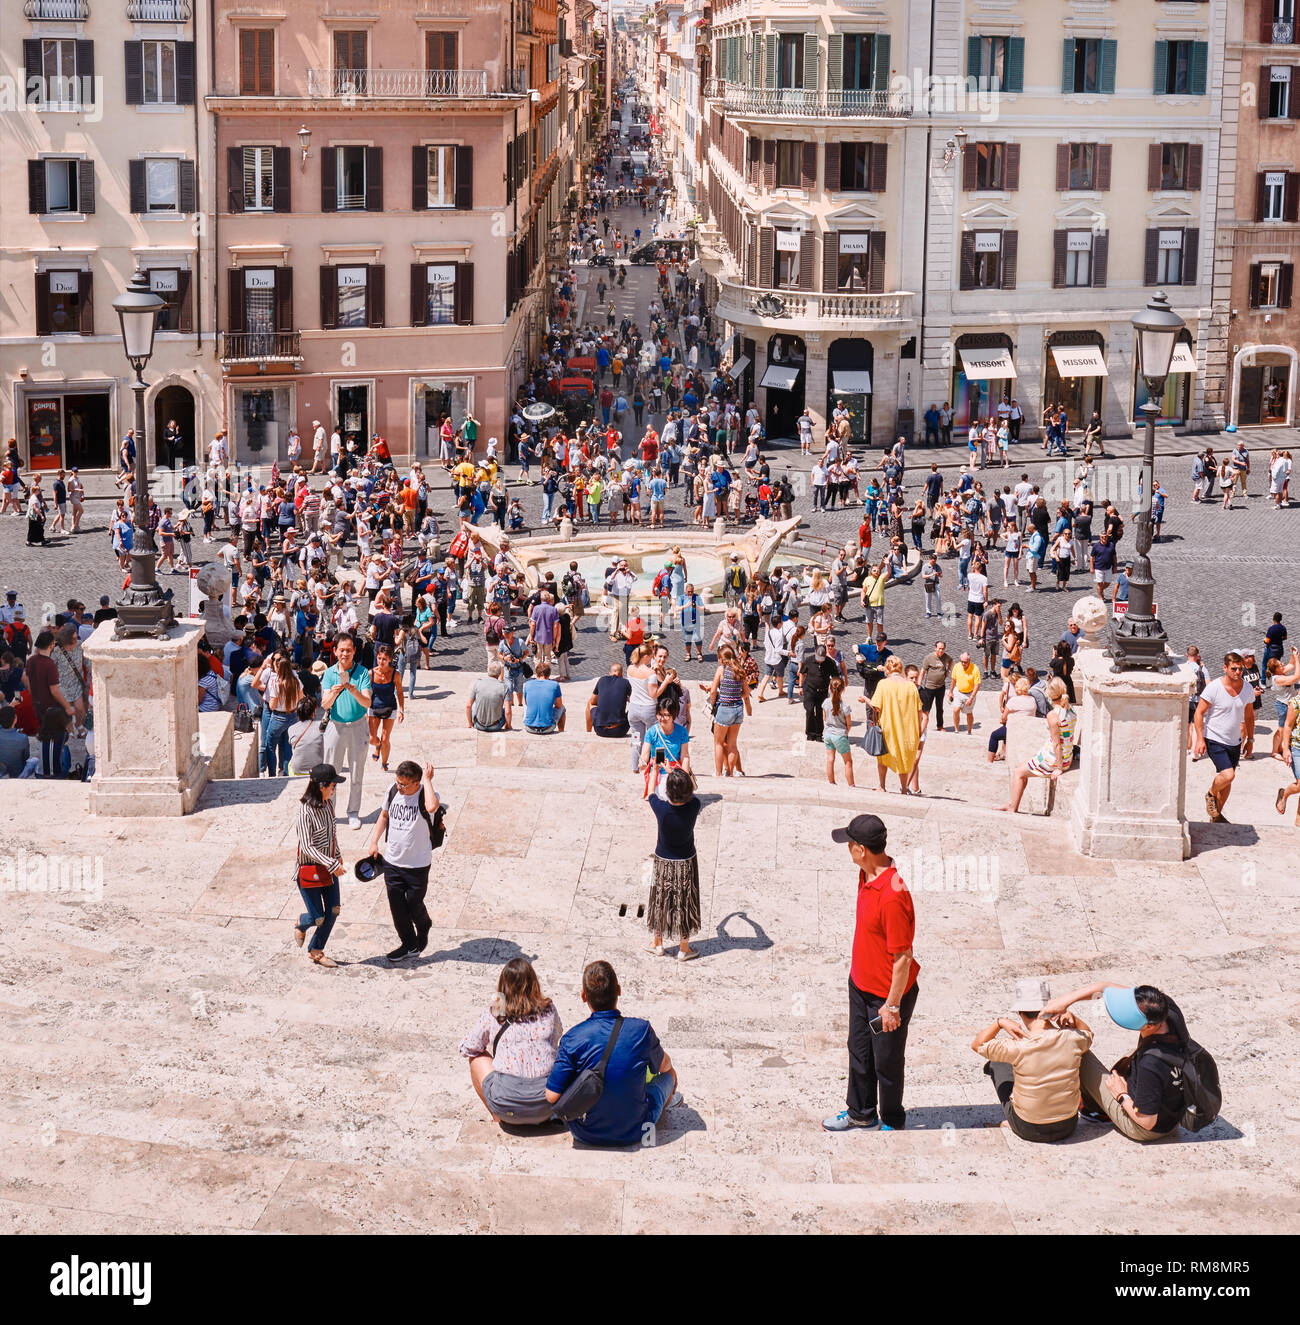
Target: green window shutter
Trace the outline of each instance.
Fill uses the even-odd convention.
[[[888,91],[890,84],[890,36],[886,34],[877,34],[874,39],[873,48],[873,89],[877,91]]]
[[[843,83],[843,34],[833,33],[828,36],[827,77],[827,85],[828,91],[838,91],[842,89]]]
[[[1070,93],[1074,91],[1075,40],[1071,38],[1065,38],[1063,44],[1062,87],[1062,93]]]
[[[1168,65],[1168,52],[1169,42],[1157,39],[1154,46],[1154,65],[1153,94],[1158,95],[1164,94],[1167,89]]]
[[[1105,94],[1113,94],[1115,90],[1115,81],[1117,57],[1117,40],[1108,39],[1101,42],[1100,77],[1100,91]]]
[[[981,38],[977,35],[968,36],[967,45],[967,76],[977,78],[981,76],[980,58],[981,48]]]
[[[819,41],[816,34],[810,33],[804,35],[803,68],[803,86],[805,90],[817,91],[819,83]]]
[[[1191,47],[1191,56],[1189,81],[1191,95],[1205,95],[1207,87],[1208,42],[1192,42]]]
[[[763,54],[763,35],[755,33],[752,38],[750,50],[749,83],[752,88],[762,87]]]
[[[1025,39],[1021,37],[1012,37],[1008,39],[1006,65],[1006,82],[1005,91],[1012,93],[1021,93],[1024,89],[1024,49]]]
[[[770,34],[769,38],[763,41],[763,46],[765,57],[764,86],[769,89],[778,87],[778,63],[781,41],[780,34]]]

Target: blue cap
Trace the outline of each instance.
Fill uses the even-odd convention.
[[[1133,988],[1117,988],[1111,987],[1104,990],[1103,998],[1106,1009],[1112,1020],[1121,1027],[1134,1031],[1140,1030],[1147,1025],[1148,1019],[1138,1006]]]

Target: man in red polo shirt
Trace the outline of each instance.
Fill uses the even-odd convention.
[[[880,1126],[881,1130],[901,1130],[906,1124],[903,1104],[905,1052],[908,1026],[916,1001],[918,964],[912,954],[915,920],[912,898],[886,850],[887,828],[879,817],[865,813],[854,818],[846,828],[833,830],[832,840],[846,845],[859,871],[855,926],[849,982],[850,1021],[847,1109],[823,1122],[824,1130],[836,1132]]]

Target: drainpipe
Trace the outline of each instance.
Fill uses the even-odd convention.
[[[922,287],[918,337],[917,360],[921,376],[918,385],[918,399],[924,396],[925,351],[924,346],[925,324],[928,289],[928,258],[930,209],[931,201],[932,127],[927,127],[926,148],[925,202],[924,206]],[[936,3],[931,0],[930,9],[930,32],[928,56],[928,76],[933,79],[933,66],[935,33]],[[932,119],[932,106],[929,95],[930,87],[928,83],[927,88],[927,118]]]

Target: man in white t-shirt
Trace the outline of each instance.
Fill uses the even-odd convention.
[[[1245,665],[1242,653],[1230,652],[1224,657],[1224,675],[1207,685],[1201,695],[1194,714],[1194,753],[1197,757],[1208,755],[1216,770],[1216,775],[1206,796],[1206,808],[1212,822],[1227,822],[1222,815],[1241,756],[1249,758],[1253,751],[1254,723],[1254,689],[1244,683]]]
[[[401,762],[395,772],[395,786],[389,791],[368,844],[367,855],[376,856],[381,836],[387,834],[382,866],[392,919],[399,938],[399,947],[386,955],[389,962],[395,964],[418,956],[426,948],[432,923],[424,903],[432,860],[433,818],[441,802],[433,786],[434,765],[420,766],[410,760]]]
[[[972,568],[967,575],[968,638],[975,639],[981,628],[982,617],[987,602],[989,581],[987,575]]]
[[[1033,497],[1033,486],[1030,482],[1028,473],[1022,473],[1021,481],[1014,487],[1014,495],[1017,512],[1017,526],[1022,536],[1026,531],[1028,513]]]
[[[208,452],[210,465],[225,468],[229,463],[229,454],[225,438],[226,434],[225,430],[219,430],[209,444]]]

